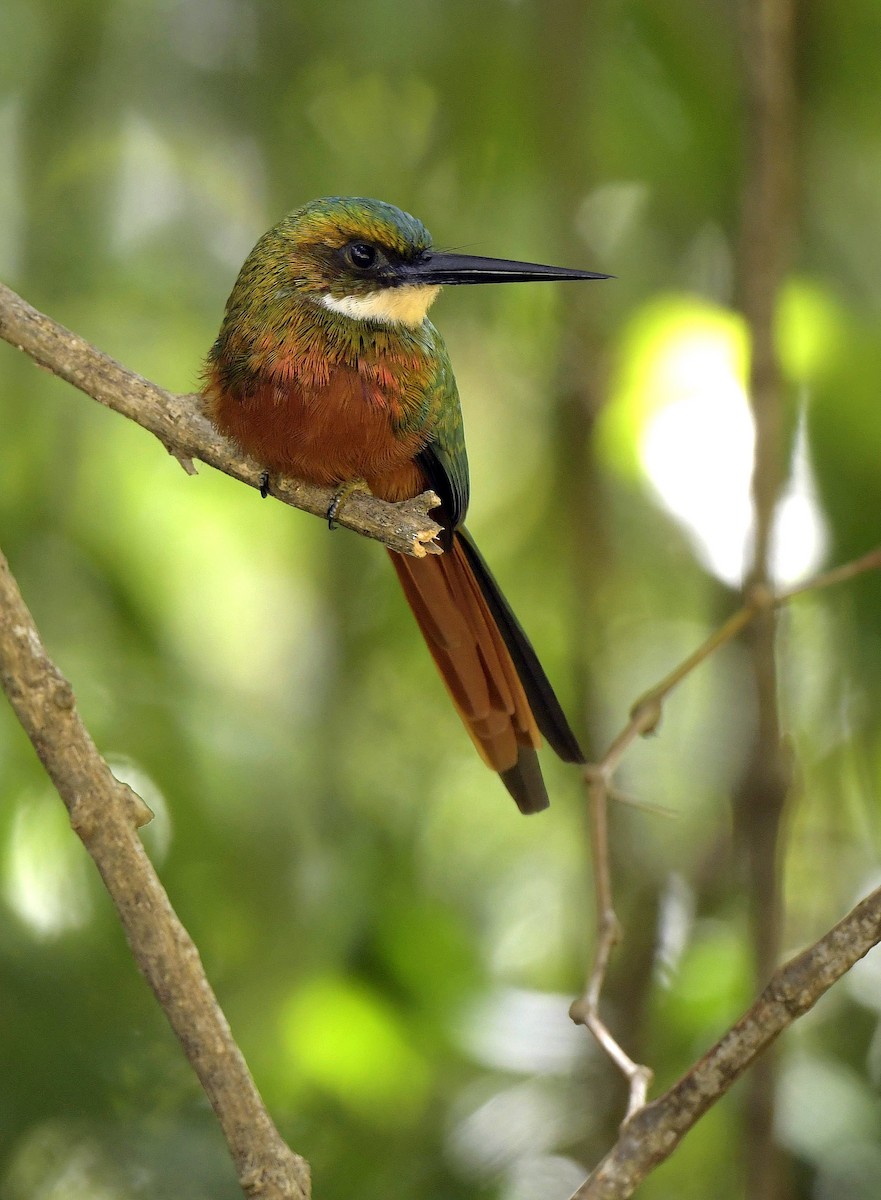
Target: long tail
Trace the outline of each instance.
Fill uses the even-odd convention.
[[[389,552],[408,601],[452,699],[483,760],[499,774],[522,813],[544,810],[549,803],[536,752],[543,733],[563,761],[582,763],[586,760],[532,647],[466,529],[456,530],[451,548],[442,555],[418,559]]]

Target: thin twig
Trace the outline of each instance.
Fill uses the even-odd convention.
[[[263,468],[243,455],[218,433],[201,410],[199,396],[172,394],[129,370],[68,329],[31,307],[9,288],[0,283],[0,337],[28,354],[34,361],[103,404],[152,432],[191,474],[194,457],[255,488],[262,487]],[[440,502],[431,492],[393,505],[362,492],[351,495],[336,519],[339,525],[380,541],[393,550],[417,557],[441,551],[434,540],[441,528],[426,514]],[[335,492],[288,478],[272,479],[271,495],[287,504],[320,517],[326,516]]]
[[[77,714],[72,688],[48,656],[4,556],[0,552],[0,684],[68,810],[72,826],[96,864],[119,915],[136,962],[149,983],[218,1117],[246,1196],[263,1200],[307,1200],[310,1192],[308,1164],[285,1145],[267,1111],[205,975],[196,947],[175,913],[136,832],[152,815],[136,794],[115,779]]]
[[[618,1141],[570,1200],[627,1200],[650,1171],[668,1158],[702,1115],[727,1092],[734,1082],[788,1026],[810,1009],[831,986],[881,940],[881,888],[860,902],[843,920],[808,949],[778,969],[754,1004],[672,1088],[643,1108],[624,1124]]]
[[[600,762],[586,767],[584,773],[588,794],[590,814],[590,839],[594,880],[597,934],[595,953],[584,992],[570,1007],[569,1014],[574,1023],[585,1025],[606,1054],[628,1081],[629,1091],[625,1120],[645,1105],[653,1074],[650,1068],[631,1059],[614,1037],[600,1015],[599,1004],[611,955],[621,936],[621,925],[614,908],[608,847],[608,804],[612,777],[622,757],[633,742],[656,726],[660,715],[660,700],[656,707],[649,703],[636,706],[627,725],[613,742]]]
[[[881,569],[881,547],[877,547],[859,558],[820,573],[800,584],[794,585],[777,593],[772,600],[775,607],[779,607],[808,592],[815,592],[850,580],[869,571]]]
[[[612,953],[621,936],[621,926],[613,906],[609,857],[607,852],[608,842],[607,824],[609,791],[608,778],[601,767],[591,773],[587,783],[590,809],[590,839],[594,871],[595,900],[597,917],[597,943],[592,967],[584,994],[573,1002],[568,1013],[572,1020],[587,1027],[605,1053],[628,1081],[629,1095],[625,1120],[645,1105],[653,1074],[650,1068],[631,1059],[614,1037],[599,1014],[600,998]]]
[[[631,1059],[609,1031],[598,1010],[610,958],[621,937],[621,925],[614,908],[611,880],[608,832],[608,801],[617,794],[612,786],[614,774],[629,748],[638,738],[655,732],[662,717],[664,702],[678,685],[710,656],[741,633],[758,614],[777,609],[806,594],[819,591],[881,568],[881,546],[855,560],[821,573],[804,582],[775,594],[765,587],[754,587],[746,604],[736,611],[727,621],[632,706],[629,718],[600,761],[583,768],[590,813],[591,846],[596,910],[596,945],[584,991],[570,1006],[570,1017],[575,1023],[585,1025],[630,1084],[625,1122],[645,1104],[652,1077],[650,1068]]]
[[[664,702],[671,692],[694,670],[720,648],[730,642],[752,621],[762,604],[769,606],[773,601],[769,598],[761,601],[757,595],[753,602],[743,606],[738,610],[698,648],[656,685],[637,700],[631,710],[629,729],[633,726],[639,733],[646,735],[655,732],[660,722]]]
[[[247,1195],[275,1200],[298,1200],[309,1195],[308,1166],[279,1139],[204,975],[195,947],[178,921],[134,830],[147,819],[142,801],[111,775],[77,716],[70,687],[46,655],[20,594],[0,555],[0,675],[14,707],[69,810],[73,826],[97,864],[121,916],[138,964],[163,1006],[220,1119]],[[572,1018],[588,1027],[631,1084],[627,1115],[620,1139],[572,1200],[614,1200],[630,1196],[641,1179],[675,1149],[682,1137],[771,1041],[881,938],[881,893],[875,893],[815,946],[776,973],[757,1003],[676,1086],[650,1105],[644,1103],[652,1072],[626,1056],[599,1016],[599,1003],[607,966],[621,928],[613,907],[608,851],[607,812],[614,773],[633,741],[657,728],[667,696],[697,666],[746,627],[757,616],[803,595],[881,567],[881,548],[774,596],[761,587],[717,632],[634,705],[629,720],[599,762],[584,769],[590,797],[596,879],[598,948],[584,995],[572,1005]],[[261,484],[261,467],[238,456],[197,409],[197,398],[173,395],[140,378],[34,309],[0,283],[0,335],[59,376],[154,433],[186,468],[194,456],[256,488]],[[391,505],[355,494],[339,522],[407,554],[432,552],[437,527],[423,514],[438,501],[428,494],[404,505]],[[323,517],[332,496],[329,491],[282,479],[272,489],[279,499]]]

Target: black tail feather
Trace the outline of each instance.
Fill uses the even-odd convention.
[[[558,700],[530,642],[515,616],[467,530],[460,526],[455,532],[455,536],[461,543],[478,584],[511,656],[538,726],[547,741],[563,761],[581,764],[586,762],[585,756],[563,712]],[[519,805],[518,796],[505,779],[506,784]],[[520,762],[506,774],[519,772]]]
[[[536,750],[530,746],[519,746],[518,762],[512,767],[499,773],[501,779],[516,803],[521,813],[529,814],[541,811],[549,807],[549,800],[539,764]]]

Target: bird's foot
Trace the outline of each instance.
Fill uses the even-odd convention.
[[[262,498],[264,499],[268,497],[270,493],[270,472],[265,470],[261,473],[259,485],[259,491]]]
[[[334,496],[327,510],[326,516],[329,530],[334,530],[337,526],[337,518],[341,510],[353,493],[358,492],[364,492],[371,495],[371,490],[365,480],[357,478],[346,483]]]

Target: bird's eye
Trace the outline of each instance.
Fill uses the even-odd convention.
[[[355,267],[362,270],[371,268],[375,263],[377,256],[376,249],[370,244],[363,242],[353,242],[346,249],[346,255],[350,263]]]

